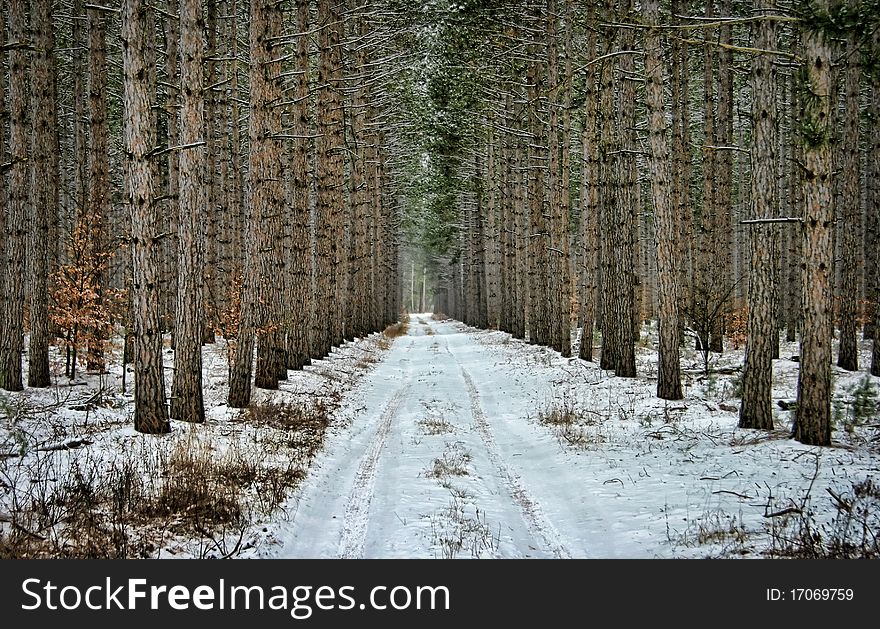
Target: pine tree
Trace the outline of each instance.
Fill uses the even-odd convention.
[[[750,245],[751,261],[749,286],[747,335],[739,426],[745,428],[773,429],[773,419],[771,393],[772,383],[772,354],[773,336],[777,335],[772,306],[774,251],[772,225],[756,224],[752,227]],[[763,219],[775,217],[778,211],[776,136],[777,130],[777,96],[776,73],[769,52],[752,56],[752,117],[753,123],[751,157],[752,176],[751,183],[751,219]],[[777,49],[776,24],[770,19],[758,21],[755,27],[755,48],[770,51]],[[775,8],[763,0],[756,0],[755,10]]]
[[[171,418],[192,422],[204,422],[205,414],[202,390],[202,358],[201,354],[203,313],[202,270],[203,264],[203,233],[206,210],[204,119],[204,79],[203,75],[204,25],[201,0],[180,0],[180,95],[181,99],[179,169],[179,194],[177,288],[175,335],[175,369],[172,387]]]
[[[164,433],[170,430],[166,404],[162,357],[162,337],[159,318],[159,301],[158,218],[154,198],[154,169],[151,163],[151,153],[155,144],[155,126],[151,112],[155,90],[151,80],[154,76],[147,66],[149,55],[144,54],[155,35],[152,11],[143,0],[124,0],[121,30],[123,53],[124,91],[124,142],[127,201],[131,220],[132,288],[133,293],[135,397],[134,428],[143,433]]]
[[[802,149],[803,174],[802,179],[804,209],[802,224],[802,309],[803,313],[797,411],[793,434],[795,439],[809,445],[829,445],[831,441],[831,335],[833,310],[832,289],[834,262],[833,236],[835,215],[832,194],[833,170],[829,122],[836,91],[833,80],[831,48],[826,33],[818,25],[806,25],[802,42],[804,54],[800,95],[801,108],[798,133]],[[827,8],[827,2],[818,2],[817,8]]]
[[[678,307],[678,281],[676,263],[676,241],[677,223],[671,191],[671,179],[669,174],[670,156],[666,134],[666,121],[663,91],[663,71],[661,39],[656,29],[650,28],[645,35],[645,65],[649,139],[651,188],[654,211],[654,228],[659,286],[660,330],[659,360],[657,394],[661,399],[675,400],[683,398],[680,377]],[[642,9],[648,27],[657,27],[659,15],[659,0],[644,0]]]

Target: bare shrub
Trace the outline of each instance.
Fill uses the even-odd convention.
[[[576,402],[573,392],[567,390],[560,398],[551,400],[544,408],[538,411],[537,419],[540,423],[553,429],[560,442],[576,447],[586,447],[592,444],[604,443],[606,439],[600,430],[602,417],[599,413],[580,408]]]
[[[493,535],[492,531],[486,520],[486,514],[477,507],[473,507],[472,513],[467,504],[454,497],[448,506],[433,516],[431,520],[433,542],[440,547],[441,558],[454,559],[464,551],[474,558],[479,558],[494,553],[498,546],[500,535]]]
[[[451,433],[454,429],[450,423],[441,417],[430,417],[432,418],[421,419],[416,422],[424,434],[429,435],[437,435]]]
[[[774,557],[842,559],[867,558],[880,558],[880,486],[871,478],[852,483],[848,491],[839,494],[830,488],[825,489],[835,510],[831,519],[823,522],[817,520],[812,498],[808,493],[799,505],[791,505],[764,515],[769,521],[767,528],[771,538],[771,546],[766,551],[766,555]]]
[[[407,319],[404,319],[388,326],[383,333],[385,337],[392,339],[406,335],[408,332],[409,324]]]
[[[468,475],[468,465],[471,461],[472,457],[470,452],[466,450],[461,442],[455,442],[453,443],[447,443],[443,453],[440,458],[435,458],[430,469],[426,472],[426,476],[432,478],[443,478],[451,476],[464,476]]]

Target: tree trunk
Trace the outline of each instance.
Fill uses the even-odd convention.
[[[842,164],[841,168],[842,204],[840,211],[841,223],[838,227],[842,236],[841,251],[841,286],[835,292],[839,298],[839,313],[840,339],[837,365],[848,371],[858,371],[858,344],[857,340],[859,309],[861,300],[860,275],[863,268],[860,243],[864,229],[861,210],[859,109],[861,76],[859,42],[856,33],[850,33],[847,37],[845,69],[845,110]]]
[[[3,261],[0,265],[0,315],[6,315],[6,288],[8,280],[7,235],[7,211],[9,204],[9,193],[6,177],[0,174],[0,261]],[[7,67],[7,56],[3,52],[6,46],[6,28],[4,0],[0,0],[0,110],[5,116],[7,112],[6,105],[6,92],[5,79]],[[0,125],[0,156],[6,156],[6,136],[5,129]],[[0,320],[0,343],[3,339],[5,334],[3,330],[4,324]],[[4,365],[0,362],[0,372]],[[0,350],[0,358],[2,358],[2,350]]]
[[[28,387],[46,387],[50,385],[49,356],[48,276],[49,272],[49,227],[57,215],[58,157],[54,144],[57,123],[53,66],[54,62],[54,39],[52,27],[52,8],[49,2],[36,2],[32,7],[31,23],[35,48],[32,58],[31,91],[33,102],[33,147],[31,154],[33,197],[30,237],[30,274],[31,278],[29,363]]]
[[[749,283],[747,334],[739,424],[740,428],[773,429],[772,398],[772,361],[773,337],[778,337],[772,309],[772,300],[775,258],[773,248],[773,225],[752,225],[750,245],[751,261]],[[777,189],[777,109],[776,70],[768,54],[752,56],[752,117],[753,123],[751,157],[752,174],[751,187],[752,219],[777,217],[779,204]],[[765,20],[757,22],[755,29],[755,47],[764,50],[775,50],[777,45],[775,21]],[[756,0],[756,11],[766,7],[772,10],[774,6],[763,0]]]
[[[804,209],[802,229],[802,309],[803,313],[797,412],[793,435],[800,442],[811,445],[831,445],[830,405],[832,389],[831,377],[833,309],[832,288],[834,265],[833,235],[835,216],[832,194],[833,170],[829,123],[832,103],[836,102],[831,63],[831,49],[824,33],[817,29],[806,29],[803,35],[804,62],[801,95],[800,131],[803,148],[803,173],[802,178]]]
[[[543,94],[545,73],[544,64],[538,60],[540,56],[537,44],[529,44],[530,56],[527,73],[528,97],[528,126],[531,137],[528,148],[528,197],[529,219],[528,246],[529,268],[529,286],[530,294],[528,324],[529,342],[533,344],[548,344],[549,328],[549,318],[547,294],[547,285],[550,280],[547,273],[548,235],[544,217],[546,157],[544,146],[544,126],[539,107],[539,96]],[[541,24],[538,14],[533,12],[535,25]]]
[[[598,308],[599,326],[602,332],[601,343],[600,367],[605,370],[615,370],[618,360],[617,350],[620,344],[615,318],[610,313],[617,296],[613,292],[615,283],[620,279],[611,254],[615,247],[622,248],[621,235],[615,222],[615,214],[618,203],[618,183],[620,175],[617,166],[618,143],[615,131],[617,126],[614,101],[615,90],[614,79],[614,59],[606,58],[600,62],[598,90],[599,96],[597,125],[599,129],[598,152],[600,189],[599,193],[598,228],[599,253],[597,267],[601,274],[598,290]],[[604,26],[602,33],[602,55],[609,55],[615,46],[613,30]],[[605,14],[602,19],[613,21],[616,17],[612,14]]]
[[[733,51],[723,46],[718,53],[718,80],[717,109],[715,121],[715,145],[721,148],[715,150],[715,188],[711,215],[712,245],[712,260],[711,289],[713,305],[710,332],[710,349],[714,352],[722,352],[725,319],[730,310],[730,299],[734,281],[731,271],[731,242],[732,228],[731,224],[733,191],[732,180],[733,153],[729,148],[733,141]],[[724,22],[719,29],[720,43],[730,46],[732,25]],[[731,16],[731,0],[721,0],[721,16]]]
[[[257,355],[255,386],[265,389],[277,389],[279,379],[287,369],[281,326],[281,283],[278,278],[284,275],[282,213],[284,205],[281,165],[282,153],[279,135],[281,131],[281,116],[277,106],[282,94],[280,58],[282,46],[278,43],[282,30],[283,15],[280,3],[273,0],[251,1],[250,44],[251,51],[249,139],[250,145],[248,174],[251,211],[257,223],[257,264],[259,268],[259,280],[255,294],[257,319]]]
[[[154,37],[152,12],[143,0],[124,0],[122,15],[122,30],[124,81],[124,139],[127,199],[131,218],[134,333],[135,406],[134,428],[143,433],[164,433],[170,430],[166,405],[162,357],[162,339],[159,317],[159,275],[157,234],[158,220],[154,203],[154,171],[150,160],[155,134],[151,112],[152,98],[155,93],[145,61],[149,39]]]
[[[205,213],[202,219],[203,262],[202,283],[201,342],[206,343],[215,343],[218,326],[222,288],[220,282],[224,274],[223,267],[224,263],[222,250],[229,238],[229,230],[226,225],[229,216],[228,201],[222,196],[226,178],[220,171],[220,154],[219,145],[225,123],[224,103],[220,97],[222,87],[218,86],[218,56],[228,54],[227,50],[218,48],[218,9],[216,0],[203,0],[206,18],[204,22],[205,39],[202,53],[204,61],[204,83],[203,116],[204,140]]]
[[[111,197],[109,151],[109,135],[107,113],[107,76],[106,19],[100,10],[88,9],[89,27],[89,124],[90,128],[88,170],[89,183],[88,208],[82,208],[87,218],[84,222],[88,230],[90,254],[94,259],[108,254],[110,248],[107,225],[111,210]],[[103,371],[105,367],[103,352],[103,331],[97,328],[90,331],[91,338],[87,356],[87,369],[94,371]],[[109,279],[106,268],[100,267],[95,281],[101,300],[103,291],[108,285]]]
[[[865,304],[875,316],[866,318],[864,333],[864,339],[874,339],[875,352],[877,347],[877,338],[880,333],[875,323],[877,313],[880,312],[880,247],[876,247],[880,239],[880,159],[866,159],[865,166],[866,201],[864,210],[865,216],[865,231],[863,245],[865,256]],[[867,127],[867,135],[868,155],[874,156],[880,155],[880,71],[870,74],[869,109],[869,123]],[[875,29],[872,40],[873,54],[880,55],[880,29]]]
[[[205,166],[205,146],[195,146],[179,151],[179,201],[177,277],[177,296],[175,330],[175,369],[172,387],[171,418],[191,422],[203,422],[205,417],[202,389],[202,359],[201,354],[203,303],[202,281],[203,255],[203,227],[206,213]],[[203,75],[204,29],[201,0],[180,0],[180,83],[181,109],[180,142],[184,147],[204,142],[204,79]]]
[[[634,55],[628,54],[620,57],[621,84],[618,106],[618,129],[620,133],[620,152],[617,158],[619,180],[617,204],[614,209],[615,223],[614,233],[618,237],[620,246],[615,246],[612,251],[616,276],[613,287],[616,297],[612,306],[614,325],[618,325],[615,372],[618,377],[636,377],[634,341],[637,337],[638,315],[636,307],[636,296],[639,285],[637,245],[638,235],[637,219],[639,205],[635,127],[635,86],[633,81],[626,79],[635,72]],[[633,29],[624,29],[620,37],[622,50],[633,50],[635,46],[635,33]],[[621,16],[628,20],[633,7],[633,0],[623,0]]]
[[[652,28],[645,33],[645,65],[650,161],[651,190],[654,209],[654,231],[659,289],[659,344],[657,396],[662,399],[677,400],[683,398],[680,377],[678,307],[678,278],[676,240],[678,223],[671,194],[671,183],[669,171],[670,157],[666,134],[666,123],[663,82],[662,48],[660,34]],[[644,0],[642,8],[645,20],[649,27],[658,25],[659,9],[659,0]]]
[[[30,194],[28,158],[30,150],[28,133],[30,110],[28,87],[29,53],[27,49],[30,39],[28,27],[29,0],[9,0],[9,33],[10,37],[9,62],[10,168],[6,244],[6,268],[8,280],[5,287],[5,315],[0,325],[0,388],[10,391],[19,391],[23,389],[22,376],[22,362],[24,322],[25,282],[20,279],[26,277],[25,257],[27,249]]]
[[[294,101],[292,108],[292,121],[294,132],[297,137],[293,140],[289,198],[291,237],[290,268],[290,298],[286,307],[291,310],[286,315],[290,322],[287,331],[287,368],[296,370],[301,369],[310,363],[310,351],[309,334],[312,324],[313,295],[312,290],[312,246],[309,202],[308,159],[309,107],[309,69],[308,34],[309,19],[308,2],[298,2],[296,10],[296,26],[295,63],[298,74],[295,78]]]
[[[526,322],[529,315],[530,294],[529,285],[529,218],[527,207],[526,187],[528,174],[527,163],[527,153],[523,146],[523,140],[518,136],[514,138],[513,159],[513,199],[514,230],[515,272],[514,282],[516,294],[513,312],[514,316],[513,337],[521,339],[526,339]],[[516,128],[522,130],[523,105],[514,105]]]
[[[317,114],[317,174],[318,182],[315,231],[317,240],[315,313],[313,333],[314,351],[317,358],[329,354],[332,346],[341,343],[341,320],[343,312],[339,288],[342,277],[339,271],[339,259],[343,252],[342,243],[343,198],[342,175],[343,166],[341,153],[343,144],[342,106],[337,81],[339,69],[340,18],[332,0],[318,0],[319,48]]]
[[[596,56],[596,28],[589,28],[586,35],[586,47],[585,60],[589,65],[585,71],[584,88],[582,147],[581,221],[580,227],[581,237],[581,261],[580,322],[582,331],[579,352],[580,359],[593,361],[593,333],[596,316],[598,292],[598,259],[599,255],[598,232],[599,194],[599,168],[597,146],[597,110],[596,87],[597,73],[593,62]],[[595,9],[591,6],[588,18],[595,26]]]
[[[169,151],[165,154],[164,165],[154,160],[159,171],[157,209],[162,219],[161,233],[173,235],[160,238],[160,249],[161,281],[160,288],[162,330],[172,331],[172,348],[176,344],[175,313],[178,294],[177,282],[179,269],[175,268],[178,259],[177,236],[179,229],[179,156],[177,151]],[[160,81],[160,98],[164,98],[164,102],[160,101],[162,123],[157,129],[157,143],[171,148],[181,144],[180,126],[178,112],[180,106],[178,80],[180,61],[180,20],[170,15],[171,11],[160,11],[159,17],[164,38],[165,50],[164,80]],[[164,9],[177,8],[175,0],[164,0],[159,6]]]

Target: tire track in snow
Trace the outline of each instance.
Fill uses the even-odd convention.
[[[492,431],[481,406],[478,392],[469,373],[456,358],[469,396],[474,422],[488,452],[488,457],[505,483],[512,498],[519,508],[523,519],[535,540],[543,540],[545,548],[557,558],[571,558],[571,554],[561,541],[559,533],[544,513],[539,503],[534,499],[505,462],[494,438]]]
[[[410,388],[410,383],[406,382],[391,398],[379,419],[376,432],[358,468],[345,511],[338,553],[339,558],[359,558],[363,556],[367,527],[369,522],[370,508],[373,497],[378,462],[392,425],[393,419]]]

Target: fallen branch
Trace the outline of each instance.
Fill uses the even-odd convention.
[[[752,497],[745,495],[741,494],[737,492],[726,490],[718,490],[711,493],[716,494],[728,494],[736,496],[742,499],[749,499]]]
[[[837,494],[829,487],[827,487],[826,490],[832,497],[837,504],[839,509],[841,509],[847,512],[852,512],[852,506],[849,502],[842,498]]]
[[[764,518],[772,518],[790,514],[802,514],[803,512],[800,508],[794,507],[789,507],[773,513],[768,514],[764,514]]]
[[[57,451],[73,449],[92,444],[92,441],[85,439],[73,439],[64,442],[42,446],[37,448],[38,451]]]

